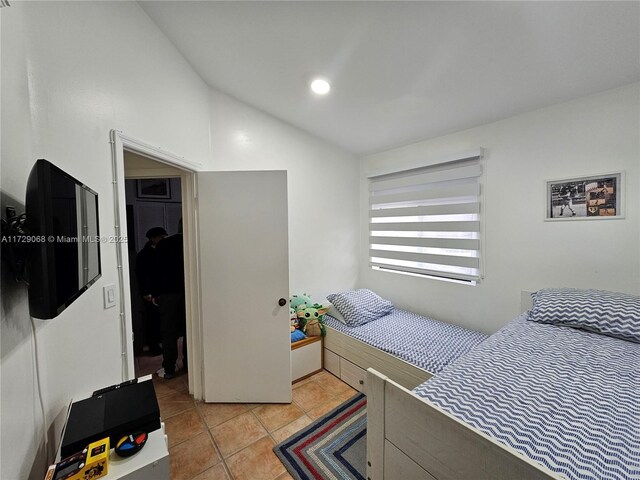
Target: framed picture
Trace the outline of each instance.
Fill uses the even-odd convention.
[[[161,178],[159,179],[141,179],[137,180],[137,198],[156,199],[171,199],[170,180],[167,178]]]
[[[604,219],[623,218],[622,204],[623,194],[624,172],[617,173],[578,177],[546,182],[546,210],[545,221]]]

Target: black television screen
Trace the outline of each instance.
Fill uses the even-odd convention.
[[[42,319],[54,318],[76,299],[101,276],[98,216],[98,194],[48,161],[41,159],[33,167],[28,180],[26,198],[26,216],[32,247],[29,260],[29,304],[31,316]]]

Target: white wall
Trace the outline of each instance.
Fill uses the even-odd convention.
[[[98,192],[101,234],[114,234],[111,158],[109,131],[115,127],[129,135],[206,164],[209,153],[209,89],[135,2],[12,2],[12,6],[1,11],[2,187],[3,201],[23,205],[27,178],[35,159],[47,158]],[[72,397],[121,380],[120,335],[117,309],[102,310],[102,286],[117,282],[115,244],[101,244],[102,278],[57,318],[47,321],[35,321],[36,336],[32,335],[25,288],[12,286],[3,276],[1,335],[1,479],[12,480],[43,477],[47,459],[42,450],[44,430],[48,430],[50,440],[57,445],[63,412]],[[40,412],[35,361],[36,338],[45,417]]]
[[[640,84],[634,84],[596,95],[557,105],[490,124],[366,157],[361,160],[361,228],[362,242],[359,284],[389,298],[399,306],[440,319],[492,333],[519,312],[520,291],[559,286],[605,289],[640,294],[640,94]],[[364,172],[385,166],[406,164],[422,160],[432,161],[479,147],[486,148],[483,215],[485,258],[485,278],[478,286],[473,287],[371,270],[368,265],[366,225],[367,217],[367,183]],[[597,220],[570,222],[544,222],[545,181],[575,176],[622,171],[626,171],[626,218],[618,220]]]
[[[289,189],[291,289],[312,294],[318,300],[333,290],[354,288],[358,271],[358,163],[355,158],[299,130],[208,88],[135,2],[23,2],[1,10],[2,188],[3,207],[8,203],[23,208],[27,177],[36,158],[47,158],[98,192],[101,235],[114,234],[113,195],[109,130],[114,129],[202,164],[204,168],[227,170],[258,169],[288,169]],[[41,479],[58,437],[68,402],[73,397],[121,380],[120,332],[117,309],[102,310],[102,286],[117,282],[115,244],[102,244],[102,278],[55,320],[33,322],[36,334],[32,335],[25,287],[11,285],[3,264],[1,339],[1,479]],[[43,440],[48,435],[50,452],[44,453]],[[44,415],[40,412],[39,391],[43,397]],[[238,143],[238,131],[245,134]]]
[[[361,169],[433,158],[482,146],[488,148],[485,207],[486,280],[474,288],[371,271],[367,268],[364,195],[366,185],[352,156],[219,92],[210,90],[134,2],[23,2],[1,10],[2,187],[3,201],[23,204],[27,176],[36,158],[47,158],[96,190],[100,197],[100,232],[113,235],[111,156],[108,133],[113,128],[217,170],[288,169],[289,187],[291,291],[305,291],[318,300],[331,291],[354,287],[360,258],[360,283],[395,301],[398,305],[487,331],[494,330],[517,313],[520,289],[535,289],[552,284],[605,288],[639,293],[640,280],[639,195],[638,84],[362,159]],[[117,282],[115,244],[101,245],[103,277],[62,314],[52,321],[35,321],[36,336],[32,335],[24,288],[7,282],[3,265],[1,337],[1,479],[42,478],[46,460],[41,447],[46,429],[52,442],[57,442],[64,410],[71,397],[120,380],[120,332],[116,309],[102,310],[102,285]],[[544,179],[626,169],[627,173],[627,216],[626,220],[543,223]],[[34,351],[38,351],[45,420],[40,411]]]
[[[220,92],[211,91],[211,143],[212,147],[211,164],[213,170],[266,170],[279,169],[288,171],[290,286],[291,293],[306,293],[321,304],[328,293],[355,288],[358,271],[359,226],[358,193],[359,166],[354,157],[291,126],[250,107]]]

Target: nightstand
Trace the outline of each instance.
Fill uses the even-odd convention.
[[[291,370],[292,382],[298,381],[322,370],[322,346],[323,344],[321,336],[315,336],[306,338],[297,342],[291,343]]]

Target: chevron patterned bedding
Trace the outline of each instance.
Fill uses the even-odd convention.
[[[551,288],[540,290],[532,295],[533,301],[533,306],[529,314],[529,320],[549,324],[570,326],[623,339],[640,343],[640,296],[597,290],[583,290],[567,288]]]
[[[328,315],[324,317],[326,325],[408,362],[433,374],[439,373],[448,365],[456,360],[487,338],[485,334],[442,322],[410,312],[394,308],[392,312],[366,324],[355,327],[350,327]]]
[[[622,480],[640,479],[640,344],[567,327],[527,322],[525,313],[493,335],[466,356],[413,391],[473,426],[530,457],[569,479]]]

